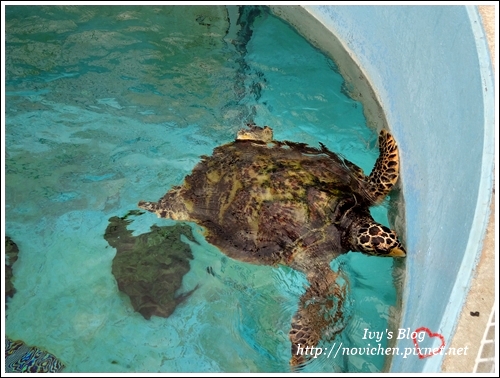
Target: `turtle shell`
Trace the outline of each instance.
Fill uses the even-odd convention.
[[[212,157],[204,156],[202,160],[186,178],[182,186],[174,188],[159,201],[158,216],[193,221],[206,228],[206,239],[232,258],[257,264],[291,264],[297,254],[309,249],[309,258],[329,254],[331,258],[348,250],[342,246],[342,232],[337,228],[345,209],[364,202],[364,183],[361,169],[322,146],[317,149],[298,143],[274,141],[270,143],[246,140],[237,141],[215,148]]]

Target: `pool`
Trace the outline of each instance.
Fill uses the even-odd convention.
[[[216,146],[233,141],[237,131],[249,122],[273,127],[275,139],[296,141],[318,146],[319,142],[370,172],[377,157],[377,125],[367,124],[365,105],[352,99],[352,88],[341,75],[337,64],[265,7],[208,6],[82,7],[6,7],[6,232],[19,247],[19,256],[13,268],[15,293],[7,302],[6,335],[55,354],[70,372],[289,372],[290,345],[288,331],[306,282],[304,275],[286,267],[255,266],[230,259],[204,240],[201,228],[189,223],[192,234],[180,238],[190,249],[189,270],[182,278],[179,295],[190,293],[168,317],[152,316],[148,319],[135,311],[128,297],[120,291],[111,269],[117,251],[103,238],[110,219],[137,210],[138,200],[160,198],[171,186],[179,185],[203,155],[210,155]],[[377,372],[385,370],[389,361],[384,355],[359,352],[368,346],[390,346],[386,337],[368,342],[364,330],[390,330],[398,326],[405,263],[350,252],[332,262],[332,268],[344,270],[351,284],[347,328],[334,340],[320,344],[327,349],[341,344],[352,352],[333,358],[316,358],[303,369],[307,372]],[[135,237],[150,232],[151,226],[170,227],[176,223],[146,213],[131,215],[129,227]],[[371,210],[376,220],[389,226],[388,209],[403,208],[402,195]]]

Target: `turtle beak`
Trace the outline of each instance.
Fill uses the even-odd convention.
[[[392,257],[405,257],[406,255],[405,249],[396,247],[392,249],[391,249],[387,255],[385,256]]]

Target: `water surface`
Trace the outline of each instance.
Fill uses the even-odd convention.
[[[318,146],[319,141],[369,172],[378,156],[375,132],[367,127],[361,104],[349,98],[335,64],[287,25],[264,8],[211,6],[147,6],[143,7],[105,6],[66,7],[6,6],[6,232],[21,249],[14,270],[16,294],[7,304],[6,335],[49,350],[64,362],[67,372],[268,372],[289,371],[290,343],[287,334],[306,280],[301,274],[286,267],[255,266],[231,260],[204,240],[201,228],[191,224],[196,242],[183,238],[194,253],[189,272],[184,276],[181,293],[197,288],[168,318],[152,316],[149,321],[133,310],[129,298],[119,291],[110,269],[116,252],[103,237],[110,217],[121,217],[137,207],[138,200],[158,200],[172,185],[179,185],[204,154],[210,155],[214,147],[233,140],[237,131],[248,122],[272,126],[276,139],[286,139]],[[327,349],[340,342],[349,347],[367,347],[363,329],[385,330],[396,302],[391,260],[349,253],[331,264],[343,268],[351,283],[350,318],[348,328],[335,340],[321,344]],[[354,356],[317,358],[304,371],[378,372],[383,368],[384,356]],[[149,213],[134,217],[129,227],[135,236],[149,231],[152,225],[165,226],[174,223]],[[386,208],[380,207],[373,211],[376,220],[387,225]]]

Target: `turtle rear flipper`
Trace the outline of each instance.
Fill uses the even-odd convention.
[[[191,219],[188,208],[189,201],[185,200],[182,194],[183,186],[174,187],[168,192],[157,202],[139,201],[138,207],[157,214],[158,217],[181,221],[190,221]]]
[[[334,272],[327,266],[322,271],[322,279],[316,274],[309,278],[311,284],[300,298],[299,308],[293,317],[289,336],[291,343],[291,354],[290,365],[295,370],[300,369],[310,359],[321,355],[321,350],[316,347],[322,337],[331,340],[344,329],[345,325],[343,316],[344,300],[346,297],[347,285],[338,283],[338,279],[339,274]]]
[[[387,130],[381,130],[379,137],[379,148],[380,154],[371,173],[367,178],[368,184],[368,191],[370,199],[373,204],[380,203],[387,195],[397,181],[399,176],[399,154],[396,142],[393,136]]]
[[[272,129],[268,126],[260,127],[254,124],[247,124],[248,129],[243,129],[239,131],[237,135],[236,140],[248,140],[266,143],[272,142],[273,138],[273,133]]]
[[[158,210],[159,206],[158,207],[158,202],[154,202],[142,201],[143,200],[139,201],[138,206],[139,207],[146,210],[151,212],[155,212]]]

